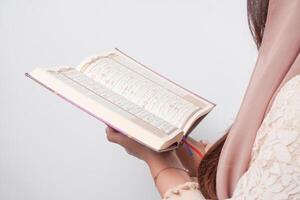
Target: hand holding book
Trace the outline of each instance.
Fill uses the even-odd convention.
[[[170,187],[172,188],[180,184],[191,181],[191,177],[196,177],[198,166],[201,159],[196,153],[194,156],[188,155],[187,149],[182,146],[178,149],[176,154],[174,150],[166,152],[159,153],[152,150],[144,146],[133,140],[125,135],[118,132],[111,127],[107,127],[106,132],[107,138],[110,142],[115,143],[125,148],[127,153],[142,160],[146,162],[149,168],[155,184],[159,191],[162,197]],[[205,144],[201,142],[198,142],[192,139],[189,139],[188,143],[192,145],[204,154]]]
[[[105,130],[107,139],[111,142],[122,146],[123,147],[124,147],[127,153],[146,162],[156,156],[153,155],[160,154],[150,149],[139,143],[127,136],[119,132],[108,126]]]
[[[149,164],[154,163],[157,157],[165,156],[160,153],[154,151],[137,142],[132,139],[108,126],[105,131],[108,141],[115,143],[125,148],[127,153],[144,161]],[[189,151],[193,151],[193,149],[190,149],[190,146],[182,145],[176,150],[176,154],[184,167],[189,170],[191,176],[196,176],[198,167],[202,157],[197,154],[194,151],[191,155]],[[203,156],[208,149],[207,147],[210,145],[202,141],[198,142],[191,138],[186,138],[189,145],[193,146],[193,148],[200,152]],[[167,154],[168,152],[163,153]]]

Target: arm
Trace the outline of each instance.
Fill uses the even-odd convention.
[[[246,172],[240,179],[233,194],[233,199],[243,199],[251,197],[251,199],[299,199],[300,197],[300,140],[300,92],[300,77],[297,77],[286,84],[278,94],[270,110],[257,134],[257,138],[253,147],[252,158],[249,169]]]
[[[232,192],[240,176],[248,169],[248,162],[251,156],[252,145],[255,139],[256,134],[268,110],[272,104],[277,91],[280,86],[293,72],[292,66],[299,52],[300,40],[299,33],[300,35],[299,22],[300,13],[299,11],[300,5],[298,0],[293,0],[286,2],[282,1],[272,0],[269,5],[269,10],[262,43],[255,69],[252,75],[251,80],[245,95],[240,109],[227,137],[226,141],[219,160],[218,167],[222,168],[222,172],[217,173],[217,188],[221,189],[223,184],[230,183],[226,191],[219,191],[220,195],[226,193],[228,194]],[[234,151],[236,148],[244,150],[239,152]],[[236,163],[231,167],[230,163]]]
[[[192,181],[190,177],[186,172],[182,170],[177,170],[184,168],[177,155],[175,151],[160,153],[155,152],[122,134],[117,132],[113,128],[107,127],[106,131],[108,140],[115,143],[119,144],[125,148],[128,153],[146,162],[150,170],[152,177],[157,177],[156,182],[156,186],[162,197],[163,197],[166,192],[171,189],[184,184]],[[201,192],[197,191],[198,196],[195,197],[198,199],[199,195],[202,197]],[[166,168],[170,168],[163,171],[162,170]]]

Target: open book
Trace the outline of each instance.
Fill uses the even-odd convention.
[[[29,73],[26,73],[27,76],[74,105],[100,120],[111,127],[137,141],[156,151],[167,151],[176,148],[181,142],[184,136],[187,136],[201,120],[216,105],[208,101],[174,83],[138,62],[117,49],[113,49],[91,58],[81,64],[77,68],[63,66],[49,69],[44,69],[38,68]]]

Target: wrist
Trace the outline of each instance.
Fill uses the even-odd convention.
[[[158,185],[157,182],[158,177],[162,174],[164,173],[168,173],[167,170],[176,170],[178,174],[178,172],[183,172],[186,174],[184,175],[189,175],[189,170],[185,169],[187,168],[179,167],[180,168],[176,167],[166,167],[164,168],[159,171],[158,172],[157,174],[153,176],[153,179],[156,186]]]
[[[165,152],[161,153],[153,152],[149,153],[145,158],[145,161],[150,168],[152,167],[150,166],[160,166],[160,165],[164,167],[169,166],[173,166],[174,164],[174,167],[181,166],[180,160],[178,158],[176,154],[176,152],[172,151],[168,152]]]
[[[184,168],[176,154],[176,152],[170,151],[172,152],[156,153],[148,156],[146,162],[151,172],[153,178],[160,170],[170,167],[177,168]]]
[[[167,190],[176,186],[184,183],[190,181],[190,177],[188,171],[186,171],[182,164],[177,156],[175,151],[172,151],[172,152],[153,154],[148,157],[147,160],[145,160],[149,167],[153,180],[154,183],[158,189],[162,197],[164,195]]]

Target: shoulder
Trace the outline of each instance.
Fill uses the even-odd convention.
[[[249,168],[239,181],[234,192],[234,197],[249,196],[253,196],[260,199],[271,199],[276,197],[280,197],[284,199],[295,199],[300,198],[300,114],[300,76],[296,76],[289,81],[282,87],[275,100],[269,112],[263,122],[258,132],[253,149],[251,162]]]
[[[265,42],[269,43],[279,42],[280,45],[282,40],[285,44],[293,41],[297,44],[299,44],[295,39],[300,38],[300,25],[299,21],[300,15],[300,0],[290,0],[286,1],[278,0],[270,0],[269,2],[267,18],[265,28],[264,34]],[[288,35],[288,40],[287,38]]]
[[[300,8],[300,1],[298,0],[290,0],[286,1],[278,0],[270,0],[269,2],[267,18],[266,29],[268,29],[268,27],[282,29],[292,29],[296,32],[298,27],[299,29],[300,24],[298,23],[299,21],[300,14],[299,10]],[[292,27],[295,26],[297,27]]]
[[[276,9],[278,12],[279,10],[283,11],[287,9],[291,10],[295,10],[300,7],[300,3],[299,0],[291,0],[287,1],[277,0],[269,0],[269,11],[271,12],[275,11],[271,9]]]

